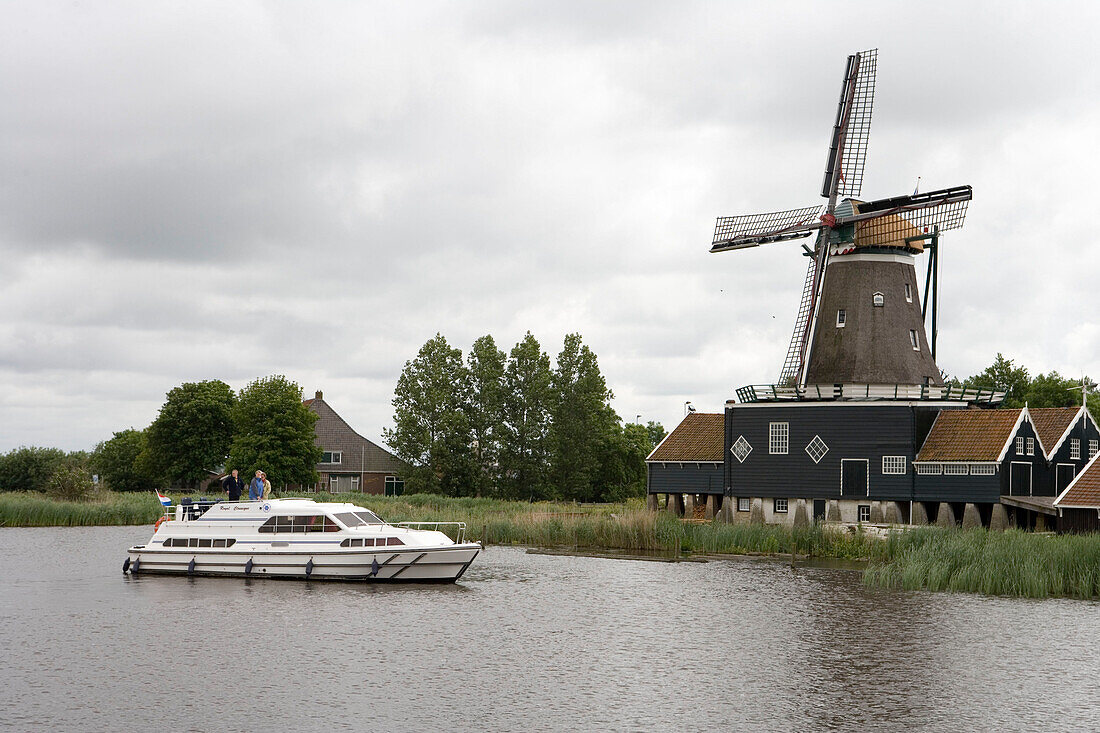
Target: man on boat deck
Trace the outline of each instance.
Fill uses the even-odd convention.
[[[262,499],[264,488],[264,483],[263,472],[259,470],[256,470],[254,479],[249,483],[249,499],[254,501]]]
[[[262,499],[266,500],[270,498],[272,489],[270,481],[266,478],[266,473],[261,473],[261,477],[263,481],[263,486]]]
[[[227,493],[229,501],[239,501],[244,487],[243,481],[239,478],[237,469],[233,469],[230,476],[228,476],[223,480],[222,484],[223,490]]]

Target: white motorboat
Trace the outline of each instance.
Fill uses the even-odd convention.
[[[158,520],[149,543],[130,548],[122,570],[136,575],[145,573],[365,581],[426,582],[453,582],[462,576],[481,550],[480,543],[465,541],[465,522],[414,522],[386,523],[371,511],[349,503],[330,503],[304,499],[272,499],[260,501],[183,503],[166,509],[165,516]],[[443,531],[444,527],[452,530],[455,540]]]

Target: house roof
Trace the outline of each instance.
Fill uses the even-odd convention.
[[[722,462],[724,457],[724,415],[720,413],[690,413],[684,419],[654,450],[646,460],[653,462]]]
[[[1054,501],[1054,506],[1064,508],[1100,508],[1100,453],[1098,453]]]
[[[915,460],[919,462],[940,461],[999,461],[1003,456],[1004,449],[1013,436],[1024,412],[1023,408],[1010,409],[982,409],[944,410],[939,413]]]
[[[341,451],[341,464],[326,464],[317,467],[330,473],[353,472],[367,472],[390,473],[401,475],[406,467],[398,458],[382,447],[357,433],[323,398],[319,391],[315,398],[302,401],[308,408],[319,416],[314,428],[315,432],[315,444],[326,451]]]
[[[1078,407],[1057,407],[1055,408],[1028,408],[1028,412],[1032,419],[1033,424],[1043,446],[1051,452],[1047,455],[1048,459],[1061,443],[1062,439],[1075,423],[1081,412],[1082,408]]]

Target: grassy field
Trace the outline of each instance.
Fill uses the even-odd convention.
[[[778,526],[683,522],[666,513],[647,511],[639,501],[616,504],[582,505],[543,502],[533,503],[416,494],[399,497],[331,495],[323,493],[312,496],[320,501],[353,501],[372,510],[388,521],[462,521],[467,523],[467,539],[495,544],[672,554],[789,554],[870,561],[863,578],[866,584],[909,590],[956,591],[1031,598],[1055,597],[1100,598],[1100,536],[1053,536],[1019,532],[960,531],[934,528],[921,528],[892,534],[887,540],[822,526],[793,529]],[[163,512],[152,492],[136,494],[104,493],[89,503],[55,501],[38,494],[0,493],[0,526],[70,526],[152,524]],[[172,495],[176,503],[184,495]]]

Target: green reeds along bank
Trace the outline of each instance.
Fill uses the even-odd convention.
[[[152,524],[164,512],[152,492],[131,494],[105,492],[88,502],[58,501],[41,494],[29,493],[5,492],[0,494],[0,526],[14,527],[129,525]]]
[[[886,556],[873,563],[864,574],[864,582],[873,585],[911,590],[954,591],[1029,598],[1063,597],[1090,599],[1100,596],[1100,535],[1039,535],[1020,531],[992,532],[985,530],[956,531],[932,528],[923,528],[892,536],[886,543]]]

